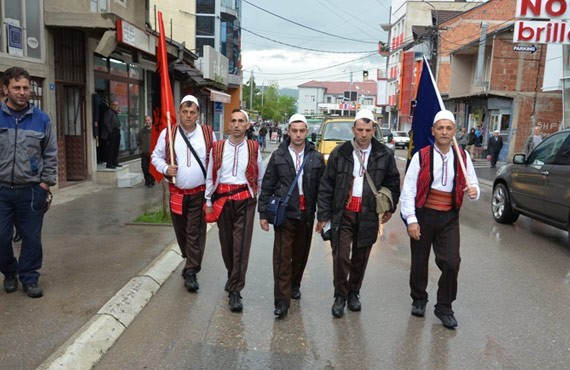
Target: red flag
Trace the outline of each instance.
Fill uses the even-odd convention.
[[[153,151],[161,131],[167,127],[167,139],[170,143],[170,153],[166,153],[167,156],[171,156],[170,163],[173,163],[173,157],[172,132],[175,127],[176,119],[175,109],[172,92],[168,68],[168,60],[163,21],[162,12],[158,11],[159,38],[156,53],[157,57],[157,71],[160,77],[160,84],[161,106],[159,111],[153,110],[153,129],[151,133],[151,152]],[[159,183],[162,179],[163,175],[151,165],[150,172]]]

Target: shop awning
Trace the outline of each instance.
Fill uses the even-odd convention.
[[[230,95],[216,90],[210,89],[206,89],[210,94],[210,100],[215,102],[219,102],[227,104],[231,102],[231,97]]]

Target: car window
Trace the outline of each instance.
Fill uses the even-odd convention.
[[[335,121],[327,124],[325,128],[323,136],[323,140],[342,141],[351,140],[354,136],[352,131],[353,123],[352,121]]]
[[[555,159],[552,164],[563,165],[570,165],[570,134],[568,134],[565,139],[556,155]]]
[[[553,164],[557,158],[557,155],[560,150],[570,134],[570,132],[561,133],[555,134],[547,138],[534,150],[533,150],[529,156],[528,163],[532,166],[536,167],[540,167],[545,164]]]

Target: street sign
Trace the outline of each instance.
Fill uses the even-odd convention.
[[[537,47],[534,45],[514,45],[513,47],[513,51],[520,52],[529,52],[532,54],[536,52],[537,51]]]

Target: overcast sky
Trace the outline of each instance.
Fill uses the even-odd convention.
[[[358,41],[345,40],[315,32],[285,21],[256,8],[242,0],[242,61],[244,73],[244,82],[250,78],[250,70],[254,70],[255,79],[257,84],[276,82],[282,87],[296,88],[300,84],[311,80],[336,81],[349,81],[351,70],[353,74],[353,81],[362,81],[362,70],[368,70],[371,78],[376,79],[376,69],[385,65],[385,59],[377,54],[377,41],[386,41],[388,35],[379,26],[389,21],[390,0],[246,0],[251,3],[284,17],[313,28]],[[285,46],[256,36],[247,30],[278,41],[311,49],[337,51],[375,51],[372,55],[367,57],[368,53],[349,54],[313,52]],[[336,67],[313,72],[301,73],[295,72],[318,69],[345,62],[354,61]]]

